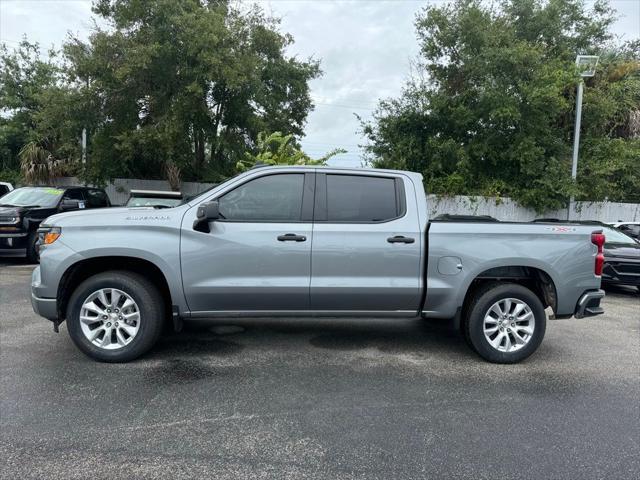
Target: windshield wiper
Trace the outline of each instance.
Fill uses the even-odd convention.
[[[6,204],[0,204],[0,207],[4,207],[23,208],[41,208],[41,206],[39,205],[24,205]]]

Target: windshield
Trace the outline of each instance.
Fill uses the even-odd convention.
[[[39,187],[23,187],[12,191],[0,199],[0,204],[12,206],[28,206],[51,207],[55,207],[59,201],[64,192],[62,189]]]
[[[605,239],[606,243],[626,244],[630,244],[634,245],[638,243],[632,238],[623,233],[616,229],[612,228],[604,228],[603,230],[605,235]]]
[[[170,208],[181,204],[184,201],[180,198],[176,198],[140,197],[133,197],[128,200],[126,207],[163,207]]]
[[[247,172],[240,172],[235,175],[225,178],[218,183],[214,183],[209,187],[199,193],[186,196],[182,203],[188,203],[192,201],[198,201],[197,199],[203,196],[215,188]]]

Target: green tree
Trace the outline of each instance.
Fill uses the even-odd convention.
[[[60,104],[66,101],[62,70],[56,60],[59,53],[54,50],[49,51],[46,58],[43,58],[38,44],[31,43],[24,39],[17,48],[11,51],[4,44],[0,46],[0,110],[4,113],[0,118],[0,171],[17,172],[21,167],[21,152],[27,144],[31,146],[23,152],[37,153],[33,158],[43,158],[66,157],[69,152],[59,134],[68,118],[63,115],[57,115],[55,129],[48,129],[41,120],[48,117],[52,103]]]
[[[246,152],[244,159],[237,162],[236,169],[239,171],[245,171],[257,165],[325,165],[330,158],[341,153],[346,153],[345,149],[334,149],[320,158],[314,159],[309,156],[296,145],[292,134],[284,135],[280,132],[275,132],[269,135],[264,132],[258,133],[257,146],[257,153]]]
[[[605,1],[596,1],[590,11],[582,0],[505,0],[495,7],[478,0],[459,0],[443,6],[428,6],[417,16],[416,25],[420,54],[412,76],[399,98],[381,101],[372,121],[363,123],[363,132],[369,141],[368,158],[377,166],[409,169],[422,172],[429,192],[440,194],[470,194],[505,195],[539,211],[564,206],[571,193],[582,199],[634,200],[640,190],[640,151],[637,139],[631,139],[624,129],[640,103],[637,45],[617,46],[609,30],[615,15]],[[575,186],[570,179],[572,138],[576,86],[579,78],[574,63],[576,53],[602,53],[597,75],[587,81],[583,112],[583,141],[580,158],[579,182]]]
[[[318,61],[304,61],[287,56],[286,49],[293,41],[292,37],[278,31],[278,20],[267,17],[257,6],[243,12],[225,0],[157,0],[150,2],[135,0],[100,0],[94,4],[94,12],[109,23],[109,28],[95,31],[86,43],[74,38],[64,46],[70,78],[80,92],[78,102],[90,139],[88,176],[101,178],[125,175],[147,177],[178,169],[185,179],[215,179],[232,172],[246,151],[254,149],[258,133],[262,131],[286,131],[301,137],[306,116],[312,107],[308,82],[320,74]]]

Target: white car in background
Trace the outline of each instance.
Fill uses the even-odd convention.
[[[0,182],[0,198],[14,189],[11,183],[5,182]]]
[[[640,239],[640,221],[618,221],[616,222],[606,222],[610,225],[618,229],[627,235],[632,237],[636,239]]]

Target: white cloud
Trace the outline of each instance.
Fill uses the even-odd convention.
[[[359,124],[353,113],[369,118],[379,98],[398,95],[408,74],[410,62],[418,53],[413,22],[416,14],[427,2],[415,0],[382,0],[338,1],[314,0],[258,0],[259,4],[268,12],[282,18],[282,31],[291,33],[296,41],[289,52],[303,58],[312,56],[321,60],[324,75],[312,83],[312,93],[317,108],[309,115],[303,147],[313,155],[318,156],[336,147],[343,147],[350,152],[331,162],[335,164],[358,166],[360,161],[362,137],[358,134]],[[92,26],[90,0],[61,1],[47,0],[0,0],[0,39],[12,45],[20,40],[23,34],[47,47],[53,44],[59,46],[69,32],[86,38]],[[620,16],[613,29],[616,34],[627,40],[640,37],[640,0],[612,0],[611,4]]]

